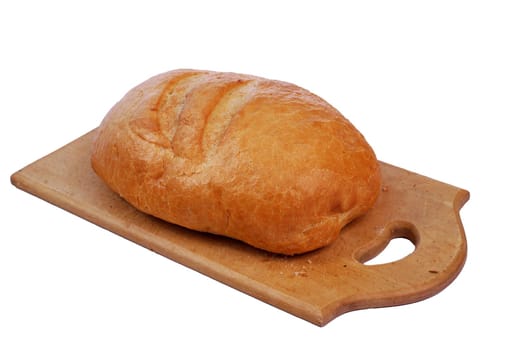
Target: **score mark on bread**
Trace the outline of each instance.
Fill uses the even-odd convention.
[[[132,89],[112,108],[101,123],[92,148],[91,163],[98,176],[114,191],[139,210],[172,223],[192,229],[231,237],[268,251],[291,255],[318,249],[332,242],[347,223],[371,209],[380,191],[379,167],[375,154],[358,130],[333,107],[316,95],[293,84],[241,74],[191,70],[175,70],[155,76]]]

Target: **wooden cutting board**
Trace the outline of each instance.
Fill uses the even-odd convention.
[[[382,192],[375,206],[368,214],[345,227],[339,238],[330,246],[307,254],[291,257],[280,256],[256,249],[234,240],[209,234],[195,232],[161,221],[136,210],[108,189],[90,168],[89,155],[94,130],[69,144],[13,174],[11,180],[15,186],[158,253],[263,301],[320,326],[324,325],[342,313],[365,308],[391,306],[415,302],[436,294],[453,281],[463,267],[466,256],[466,239],[458,212],[470,196],[466,191],[385,163],[381,163],[383,182]],[[382,265],[364,265],[363,263],[380,253],[392,238],[405,237],[415,244],[415,252],[400,260]]]

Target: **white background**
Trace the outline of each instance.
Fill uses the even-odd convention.
[[[521,119],[523,115],[523,5],[517,1],[386,1],[336,2],[284,1],[236,2],[222,1],[84,1],[4,1],[0,6],[0,101],[1,122],[0,157],[0,349],[165,349],[169,348],[288,349],[383,348],[434,349],[482,346],[522,349],[522,226]],[[157,73],[176,68],[195,68],[248,73],[296,83],[322,96],[341,111],[362,131],[382,160],[469,190],[472,196],[461,212],[469,243],[469,255],[464,269],[455,282],[433,298],[407,306],[359,311],[343,315],[321,329],[201,275],[14,188],[9,181],[10,174],[97,126],[110,107],[131,87]]]

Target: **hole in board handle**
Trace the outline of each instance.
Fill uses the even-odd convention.
[[[388,224],[384,230],[385,239],[381,239],[378,244],[362,250],[359,255],[358,260],[365,265],[375,265],[391,263],[400,260],[413,253],[419,240],[419,235],[415,225],[409,222],[401,221],[396,221]]]
[[[414,252],[415,248],[414,244],[407,238],[403,237],[396,237],[391,239],[383,251],[381,252],[375,257],[365,262],[364,265],[372,265],[385,264],[397,261],[409,255]]]

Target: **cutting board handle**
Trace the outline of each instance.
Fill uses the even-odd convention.
[[[337,310],[331,310],[333,316],[352,310],[373,307],[393,306],[415,302],[436,294],[450,284],[460,272],[465,263],[467,252],[467,243],[459,212],[469,198],[469,191],[446,185],[447,192],[440,190],[433,192],[440,197],[432,201],[427,199],[427,192],[422,196],[411,195],[411,201],[423,200],[414,206],[409,202],[408,210],[403,213],[404,219],[395,219],[384,223],[374,239],[355,249],[352,255],[355,261],[354,269],[366,279],[360,279],[360,294],[352,294],[339,304]],[[415,245],[415,250],[404,258],[388,263],[373,265],[365,265],[365,262],[378,255],[393,238],[406,238]],[[379,217],[387,220],[387,216],[382,213],[373,213],[377,216],[369,219],[375,224]],[[439,218],[438,222],[426,219],[435,217]]]

